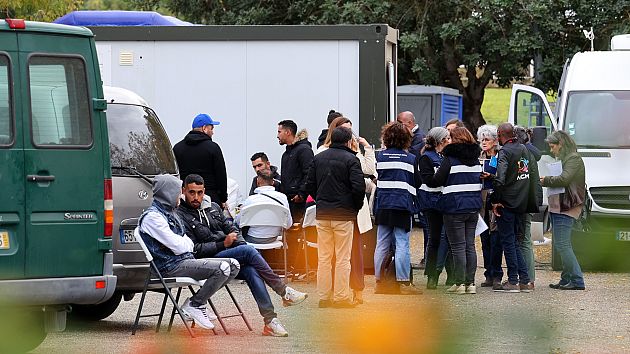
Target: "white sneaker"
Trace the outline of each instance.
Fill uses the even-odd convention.
[[[283,306],[288,307],[286,306],[291,306],[296,305],[304,301],[308,296],[308,294],[301,292],[298,291],[292,288],[287,286],[285,292],[285,294],[282,299],[283,299]]]
[[[210,321],[212,321],[217,320],[217,316],[213,313],[206,311],[208,317]],[[186,321],[193,321],[193,318],[189,316],[186,312],[182,311],[184,313],[182,313]],[[187,298],[181,308],[183,309],[184,306],[186,306],[190,307],[190,298]]]
[[[265,336],[284,337],[288,337],[288,333],[286,330],[277,318],[273,318],[271,322],[265,325],[263,329],[262,335]]]
[[[181,308],[182,312],[186,314],[194,320],[195,324],[205,329],[214,329],[214,326],[210,320],[205,306],[195,307],[190,305],[189,299],[188,299]]]
[[[461,285],[454,284],[454,285],[447,289],[447,293],[460,294],[465,294],[466,292],[466,288],[464,284],[459,284]]]
[[[476,286],[473,284],[472,284],[465,287],[465,294],[476,294]]]

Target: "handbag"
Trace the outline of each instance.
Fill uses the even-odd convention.
[[[571,183],[565,188],[565,192],[560,195],[560,211],[567,211],[575,207],[584,203],[585,186],[580,186],[575,183]]]

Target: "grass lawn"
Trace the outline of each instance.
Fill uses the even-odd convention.
[[[484,101],[481,110],[484,118],[488,124],[498,124],[507,121],[509,108],[510,104],[511,90],[510,88],[487,88],[485,91]]]

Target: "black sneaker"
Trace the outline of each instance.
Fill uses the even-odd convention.
[[[578,286],[572,283],[569,283],[565,285],[560,285],[559,289],[562,290],[585,290],[585,287],[583,286]]]
[[[429,289],[434,290],[432,289],[437,289],[438,283],[438,277],[434,276],[428,276],[426,288]]]

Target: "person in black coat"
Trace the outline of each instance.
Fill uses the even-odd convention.
[[[412,136],[412,140],[411,145],[409,148],[409,152],[415,156],[419,156],[423,147],[425,143],[425,134],[423,130],[416,124],[415,117],[413,113],[409,111],[398,113],[397,117],[397,121],[402,124],[408,129]]]
[[[287,145],[281,159],[281,181],[283,188],[283,193],[286,194],[289,201],[289,205],[294,222],[301,222],[305,211],[305,201],[307,196],[299,193],[304,183],[309,170],[313,162],[314,153],[306,131],[297,132],[297,124],[290,120],[284,120],[278,123],[278,132],[277,136],[278,140],[281,145]]]
[[[343,116],[343,114],[334,110],[330,110],[328,115],[327,118],[327,128],[323,129],[318,138],[317,147],[318,148],[322,145],[323,145],[326,139],[328,132],[328,128],[334,119]]]
[[[355,156],[355,152],[351,149],[352,133],[350,129],[343,127],[337,127],[332,131],[330,147],[316,156],[307,177],[303,190],[303,194],[313,196],[316,202],[316,218],[318,237],[318,271],[317,284],[319,299],[319,307],[352,307],[356,305],[352,301],[349,282],[351,266],[350,262],[354,225],[358,212],[362,207],[365,196],[365,184],[359,160]],[[332,256],[336,258],[334,286],[332,276]]]
[[[183,140],[179,142],[172,148],[176,159],[180,174],[180,178],[183,180],[190,174],[197,174],[203,177],[205,184],[205,193],[215,202],[224,208],[228,197],[227,190],[227,175],[225,163],[221,148],[212,139],[215,124],[219,126],[220,122],[212,120],[210,116],[206,114],[199,114],[194,119],[192,125],[192,129]]]

